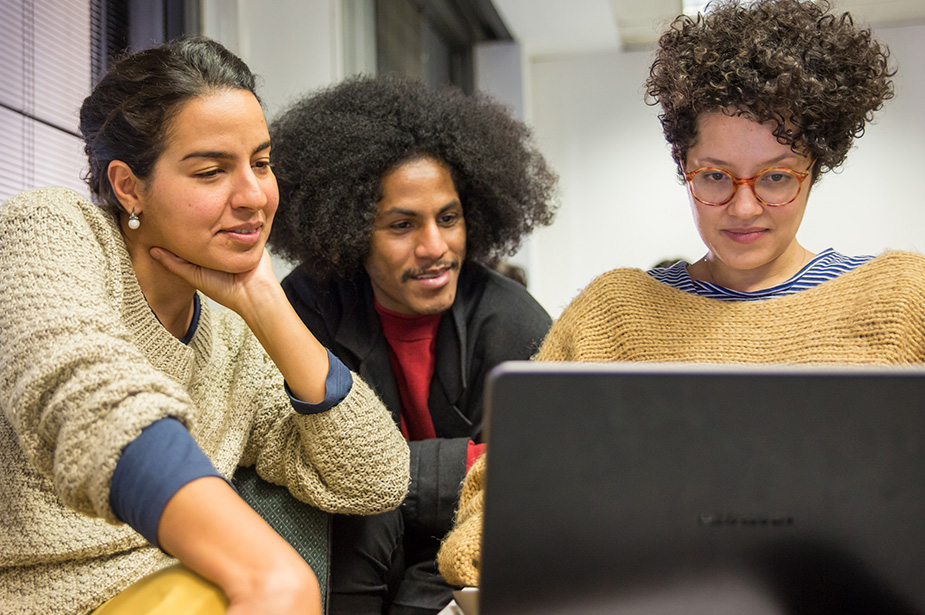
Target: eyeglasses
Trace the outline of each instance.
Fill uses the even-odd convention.
[[[722,206],[732,200],[739,186],[748,185],[759,202],[764,205],[774,207],[786,205],[794,201],[800,193],[802,183],[809,176],[809,171],[801,172],[781,167],[769,168],[750,178],[739,178],[722,169],[711,167],[703,167],[685,174],[692,196],[701,203],[708,206]]]

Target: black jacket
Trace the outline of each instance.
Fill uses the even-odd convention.
[[[436,364],[429,396],[429,407],[436,434],[436,439],[410,442],[412,483],[403,508],[406,522],[436,537],[443,536],[451,527],[461,481],[464,477],[468,441],[481,442],[483,414],[483,385],[487,372],[501,361],[528,359],[537,351],[551,324],[550,317],[522,285],[469,261],[461,268],[455,302],[441,320],[436,341]],[[399,392],[391,367],[387,343],[374,307],[372,286],[365,272],[351,279],[337,278],[322,283],[296,268],[282,283],[287,296],[301,318],[319,340],[374,389],[399,424],[401,407]]]

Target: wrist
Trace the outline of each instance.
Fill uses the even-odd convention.
[[[253,331],[267,321],[268,315],[279,309],[289,307],[289,301],[278,281],[274,278],[273,280],[262,281],[253,284],[246,289],[239,304],[232,308],[249,326]]]

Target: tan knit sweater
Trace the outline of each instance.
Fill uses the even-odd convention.
[[[184,423],[218,470],[229,478],[238,465],[254,465],[265,479],[288,487],[296,497],[330,512],[374,514],[398,506],[409,484],[409,451],[391,417],[367,385],[356,376],[349,397],[328,412],[303,417],[292,409],[280,374],[242,320],[228,310],[211,312],[204,301],[198,328],[187,347],[161,327],[141,293],[115,219],[75,193],[60,188],[25,192],[0,206],[0,544],[0,613],[86,613],[149,572],[174,562],[125,525],[116,523],[109,505],[109,484],[122,448],[158,418],[174,417]]]
[[[789,296],[754,302],[723,301],[699,297],[658,282],[639,269],[617,269],[598,277],[571,303],[551,329],[535,359],[550,361],[618,361],[739,363],[913,364],[925,362],[925,256],[891,251],[854,270],[818,286]],[[475,464],[464,481],[455,526],[445,540],[438,557],[441,574],[453,585],[478,585],[482,515],[482,488],[486,463]]]

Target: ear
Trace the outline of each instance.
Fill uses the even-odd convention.
[[[108,168],[108,178],[114,194],[127,212],[134,210],[140,214],[144,208],[144,186],[142,181],[138,178],[127,164],[118,160],[112,160]]]

